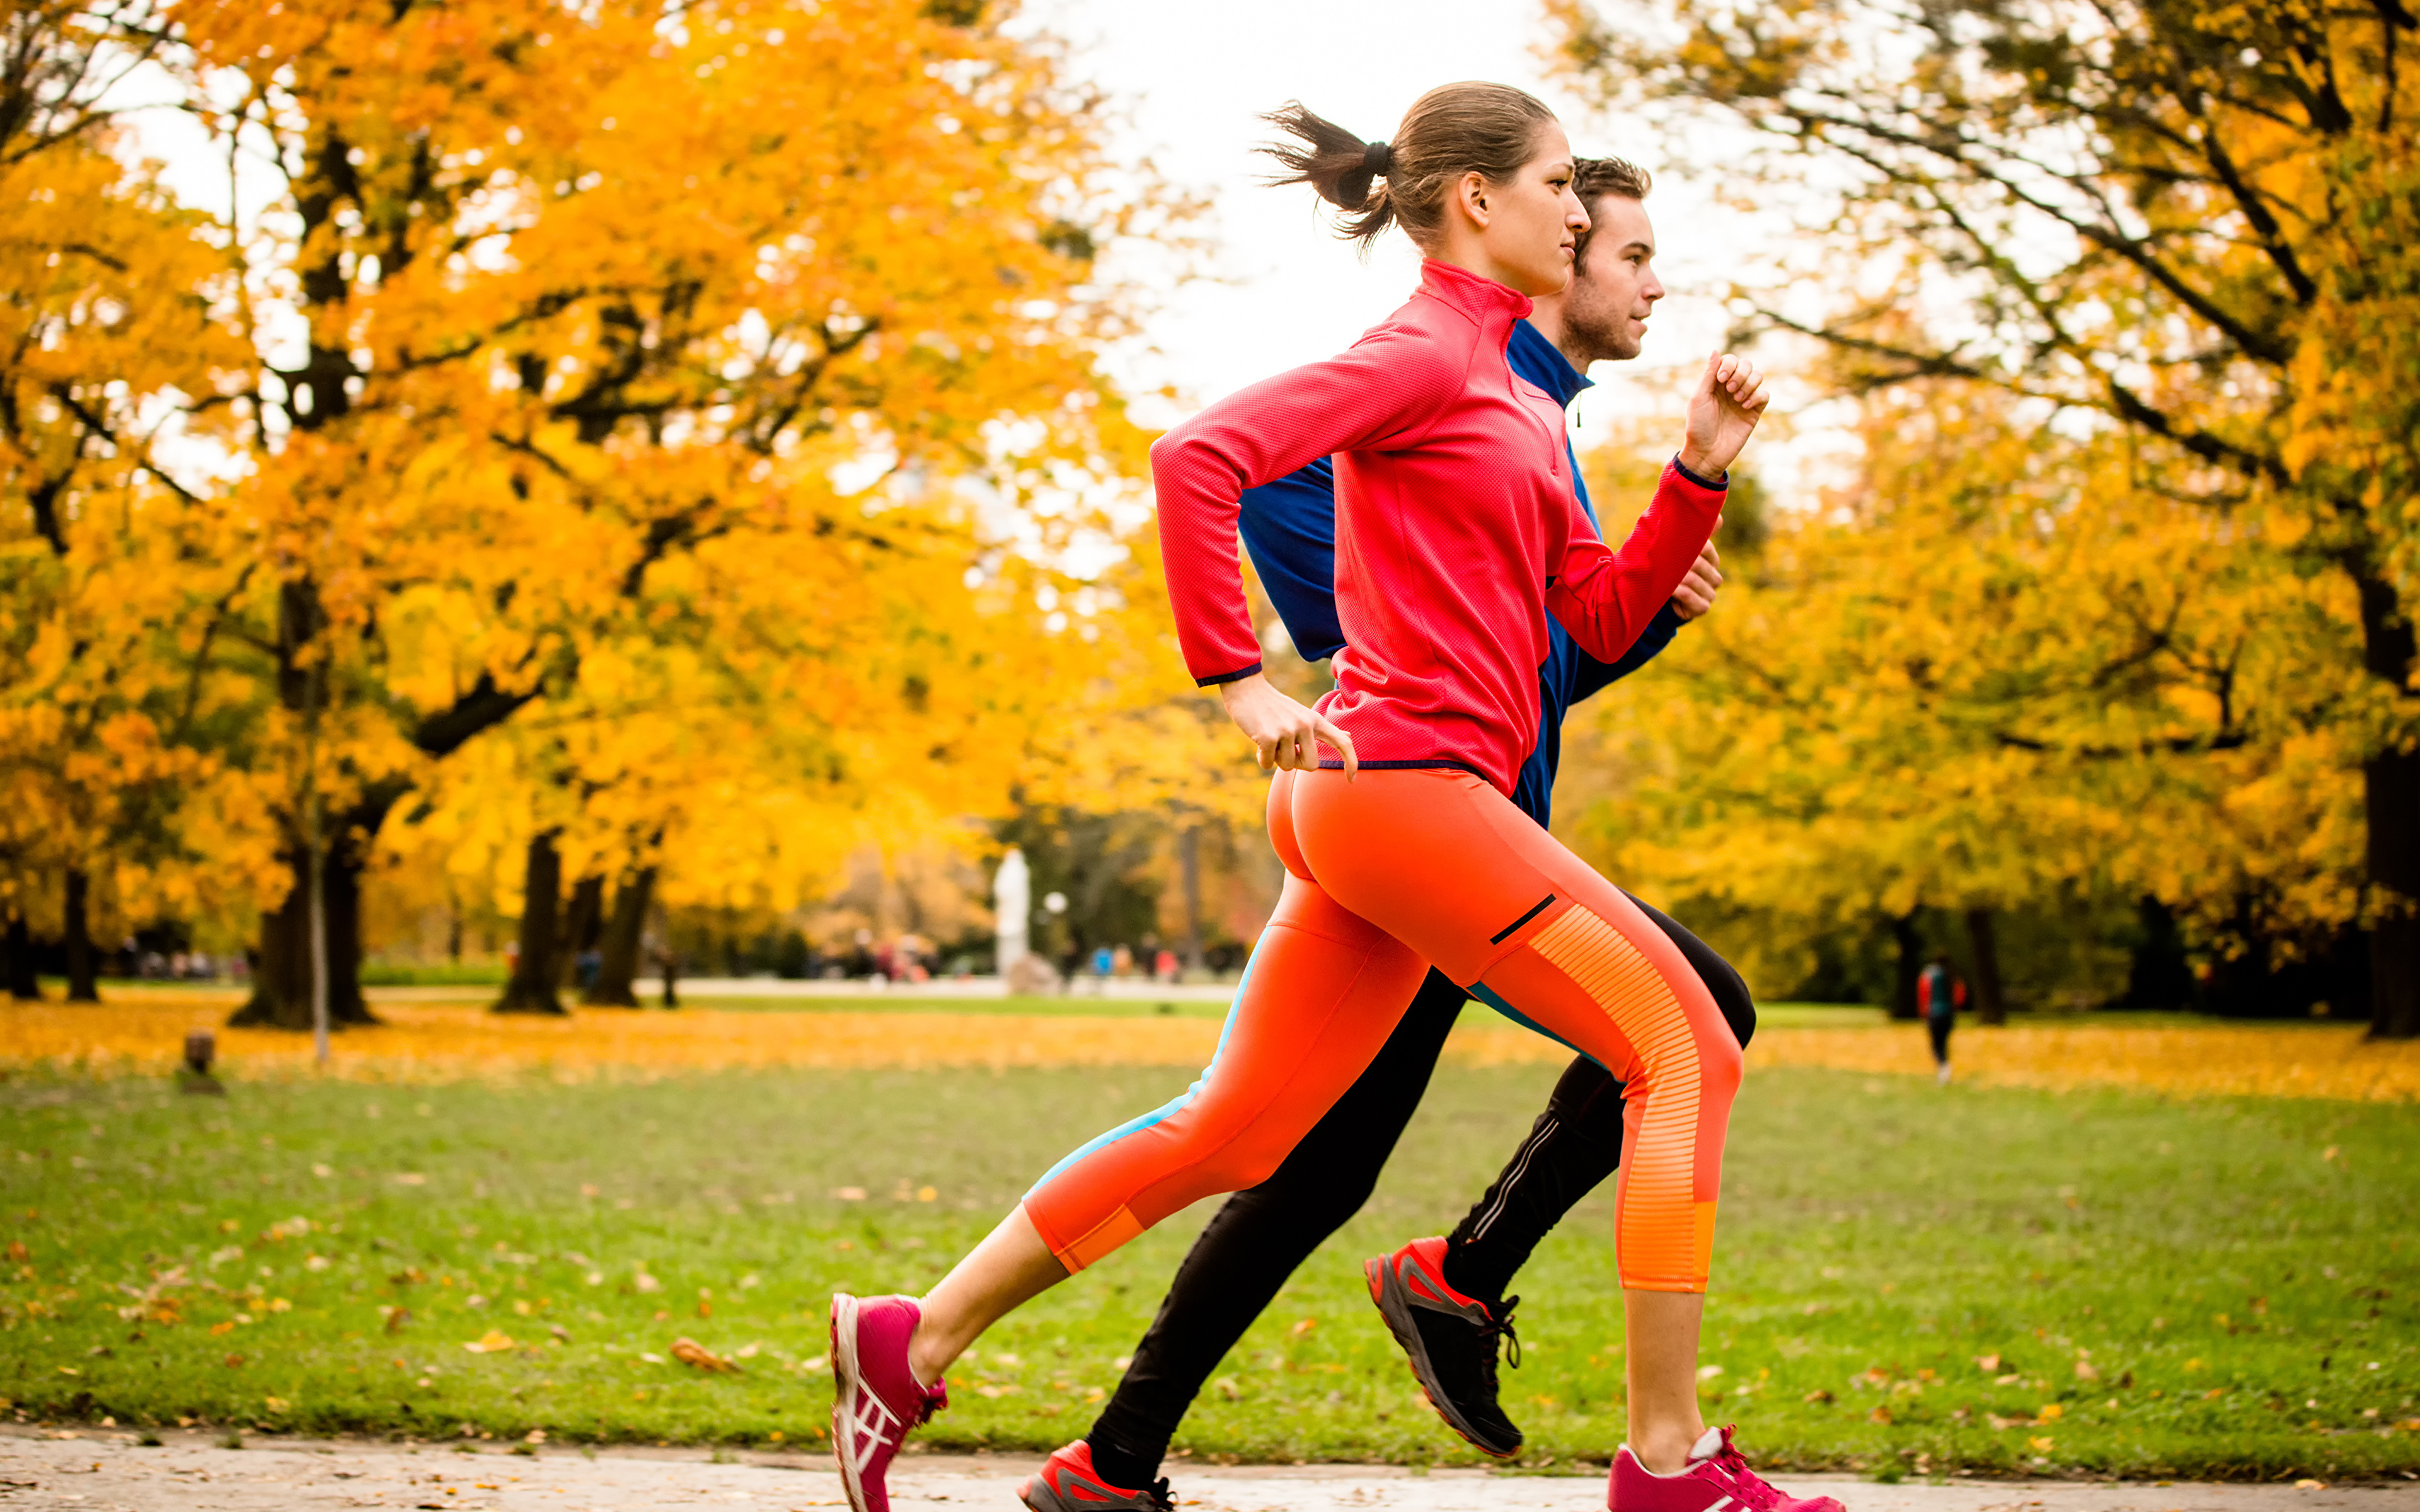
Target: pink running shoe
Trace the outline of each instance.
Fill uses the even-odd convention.
[[[1608,1512],[1845,1512],[1841,1503],[1831,1496],[1804,1499],[1790,1497],[1756,1474],[1732,1444],[1732,1426],[1708,1429],[1692,1448],[1687,1468],[1672,1475],[1657,1475],[1641,1465],[1625,1443],[1614,1459],[1608,1489]]]
[[[916,1381],[908,1365],[908,1344],[922,1313],[917,1301],[900,1295],[861,1300],[844,1293],[831,1298],[831,1358],[837,1386],[832,1416],[832,1443],[845,1494],[854,1512],[889,1512],[886,1473],[909,1431],[948,1404],[945,1381],[927,1389]]]
[[[1162,1477],[1148,1488],[1130,1489],[1110,1486],[1094,1467],[1088,1442],[1079,1439],[1052,1453],[1040,1473],[1025,1481],[1018,1492],[1020,1501],[1032,1512],[1174,1512],[1175,1505],[1167,1478]]]

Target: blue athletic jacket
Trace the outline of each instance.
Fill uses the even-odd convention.
[[[1297,650],[1306,660],[1326,659],[1344,645],[1334,597],[1335,504],[1331,460],[1325,457],[1281,479],[1242,493],[1239,531],[1260,578]],[[1683,622],[1668,601],[1620,661],[1607,665],[1581,651],[1559,624],[1549,619],[1550,651],[1541,669],[1541,726],[1532,751],[1519,773],[1513,801],[1542,825],[1548,823],[1553,784],[1559,760],[1560,724],[1569,707],[1645,664],[1668,645]],[[1567,405],[1590,384],[1527,319],[1515,323],[1507,354],[1513,371]],[[1571,476],[1581,507],[1597,519],[1574,455]]]

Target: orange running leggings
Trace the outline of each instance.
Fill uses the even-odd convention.
[[[1706,1288],[1728,1116],[1741,1072],[1741,1049],[1710,995],[1671,941],[1625,897],[1479,777],[1454,769],[1364,769],[1349,784],[1339,771],[1280,773],[1270,791],[1269,833],[1288,873],[1280,902],[1249,963],[1212,1064],[1182,1097],[1081,1147],[1052,1168],[1024,1198],[1025,1211],[1069,1271],[1084,1268],[1191,1201],[1262,1182],[1361,1073],[1393,1029],[1429,965],[1600,1062],[1625,1088],[1625,1148],[1617,1194],[1618,1263],[1623,1288],[1696,1293]]]

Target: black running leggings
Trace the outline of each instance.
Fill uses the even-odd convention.
[[[1140,1489],[1156,1479],[1173,1433],[1205,1381],[1296,1268],[1362,1206],[1420,1100],[1466,995],[1462,988],[1432,970],[1395,1030],[1369,1067],[1266,1180],[1229,1197],[1197,1238],[1118,1387],[1088,1435],[1096,1469],[1113,1486]],[[1450,1235],[1445,1267],[1448,1283],[1468,1295],[1497,1300],[1533,1249],[1567,1211],[1617,1169],[1622,1136],[1622,1087],[1593,1061],[1580,1057],[1566,1070],[1529,1134],[1485,1195]],[[1641,910],[1673,940],[1704,981],[1744,1048],[1753,1032],[1756,1012],[1745,982],[1727,962],[1668,916],[1641,903]]]

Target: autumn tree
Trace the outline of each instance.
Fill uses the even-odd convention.
[[[254,469],[236,489],[262,573],[218,664],[258,689],[260,763],[295,775],[271,786],[294,884],[263,923],[261,983],[247,1020],[299,1025],[310,981],[305,877],[318,853],[339,1016],[364,1014],[355,981],[360,871],[396,806],[482,738],[530,721],[529,760],[505,765],[573,800],[526,804],[528,854],[608,810],[624,836],[677,833],[666,816],[629,821],[625,796],[699,777],[682,802],[743,801],[751,788],[713,788],[742,752],[775,762],[757,785],[817,794],[821,808],[910,793],[935,811],[988,783],[1023,748],[986,730],[990,710],[1036,718],[1054,696],[1013,654],[1030,625],[968,607],[1035,482],[1068,492],[1131,473],[1136,446],[1092,359],[1121,326],[1130,291],[1095,272],[1093,255],[1155,202],[1110,205],[1095,103],[1060,83],[1054,54],[987,16],[881,0],[816,5],[570,7],[501,0],[473,8],[235,5],[181,6],[199,112],[223,140],[271,143],[282,193],[248,238],[262,364],[238,408]],[[779,709],[779,738],[744,738],[632,783],[623,772],[650,750],[710,695]],[[635,879],[655,863],[643,846],[578,841]],[[327,812],[322,844],[308,845],[305,795]]]
[[[223,317],[232,268],[200,217],[173,204],[152,164],[129,162],[130,141],[111,111],[112,88],[168,45],[161,8],[145,1],[11,5],[0,20],[0,873],[15,995],[32,994],[30,914],[43,911],[65,941],[70,999],[95,997],[96,928],[217,904],[251,878],[240,854],[222,854],[217,876],[196,863],[186,799],[211,770],[193,739],[216,710],[215,693],[183,674],[181,648],[202,634],[216,586],[194,494],[157,455],[175,442],[206,443],[218,383],[242,365],[241,346]]]
[[[2326,681],[2344,691],[2327,724],[2362,779],[2359,914],[2369,932],[2375,1033],[2420,1035],[2420,701],[2412,687],[2420,411],[2420,169],[2412,125],[2420,86],[2404,59],[2420,20],[2395,0],[2337,8],[2178,0],[1904,7],[1883,0],[1818,0],[1780,7],[1685,0],[1618,25],[1580,0],[1552,0],[1569,70],[1612,101],[1742,125],[1761,147],[1738,165],[1765,190],[1830,196],[1810,218],[1826,259],[1788,286],[1741,292],[1751,323],[1814,337],[1845,360],[1852,390],[1947,377],[1994,385],[2132,434],[2155,480],[2150,491],[2257,529],[2289,571],[2333,575],[2353,599],[2360,635]]]
[[[1618,776],[1578,827],[1623,876],[1711,909],[1707,932],[1720,937],[1725,912],[1749,925],[1736,943],[1753,970],[1778,988],[1806,976],[1818,941],[1888,927],[1910,1013],[1925,909],[1961,920],[1981,990],[1997,968],[1996,926],[2014,911],[2102,918],[2146,897],[2191,921],[2211,955],[2225,955],[2247,928],[2272,939],[2321,938],[2357,916],[2359,793],[2354,748],[2327,715],[2346,692],[2342,651],[2359,640],[2357,607],[2340,582],[2292,573],[2272,542],[2145,483],[2138,449],[2119,431],[2066,436],[2039,423],[2048,407],[1965,379],[1924,379],[1874,390],[1858,404],[1863,457],[1854,482],[1776,519],[1751,567],[1726,587],[1722,603],[1643,676],[1590,716],[1575,748]]]

